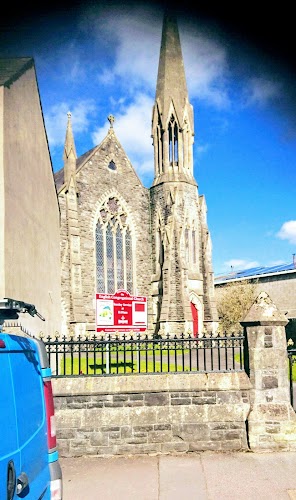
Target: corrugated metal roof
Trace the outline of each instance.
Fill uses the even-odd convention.
[[[236,280],[250,278],[258,277],[262,275],[269,274],[273,274],[282,273],[286,271],[296,271],[296,267],[293,262],[289,264],[282,264],[274,266],[268,267],[256,267],[248,269],[233,271],[229,273],[215,276],[214,280],[215,284],[222,283],[226,281]]]
[[[30,57],[24,57],[20,58],[0,58],[0,85],[9,87],[12,83],[18,79],[24,72],[34,65],[34,60]]]

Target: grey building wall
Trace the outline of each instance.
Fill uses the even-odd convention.
[[[61,323],[60,305],[61,301],[60,274],[60,250],[59,209],[47,141],[33,60],[15,79],[10,85],[0,86],[0,158],[1,224],[2,236],[0,240],[0,296],[14,298],[35,304],[38,311],[45,317],[46,321],[42,322],[39,318],[25,315],[21,318],[21,324],[32,333],[37,335],[41,331],[46,334],[52,334],[56,331],[60,331]]]
[[[265,277],[264,276],[259,279],[257,287],[260,292],[262,290],[267,292],[273,301],[281,311],[285,314],[287,318],[296,318],[296,269],[295,272]]]
[[[267,292],[271,299],[277,306],[281,312],[285,314],[288,319],[292,318],[296,318],[296,268],[295,271],[289,271],[266,276],[263,275],[250,278],[247,281],[253,285],[256,289],[256,293],[258,296],[261,291]],[[228,283],[233,283],[234,286],[236,281],[229,281],[219,284],[215,284],[215,292],[217,302],[220,296],[223,291],[223,287]],[[244,283],[243,279],[240,283]]]

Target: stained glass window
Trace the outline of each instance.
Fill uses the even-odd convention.
[[[113,232],[110,224],[108,224],[106,232],[106,243],[107,265],[107,293],[115,293],[114,280],[114,251]]]
[[[125,241],[126,255],[126,282],[127,290],[129,290],[132,288],[133,280],[133,271],[132,250],[132,240],[130,231],[127,228]]]
[[[96,238],[96,288],[98,293],[114,293],[120,289],[125,289],[133,294],[134,279],[133,264],[133,249],[132,234],[129,225],[129,219],[126,212],[117,198],[113,197],[107,200],[100,209],[96,229],[95,240]]]
[[[123,289],[124,287],[124,276],[123,255],[123,235],[121,230],[119,226],[117,226],[116,237],[116,250],[117,272],[117,289]]]
[[[105,291],[104,282],[104,259],[103,236],[103,232],[101,224],[97,224],[96,231],[96,270],[97,288],[97,292],[103,292]]]

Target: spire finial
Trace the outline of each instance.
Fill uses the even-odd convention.
[[[113,124],[115,120],[114,116],[111,114],[108,116],[108,120],[110,123],[110,128],[113,128]]]
[[[70,111],[68,111],[67,114],[68,121],[67,123],[66,134],[63,159],[64,158],[65,163],[70,161],[70,158],[72,158],[74,163],[76,163],[76,158],[77,158],[75,146],[74,138],[72,130],[71,116],[72,116]]]

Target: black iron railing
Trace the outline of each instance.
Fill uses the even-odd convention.
[[[289,369],[289,373],[290,393],[291,403],[292,407],[294,405],[293,390],[293,366],[296,362],[296,348],[292,348],[288,346],[288,351]]]
[[[192,372],[216,372],[243,371],[243,342],[244,338],[243,334],[221,335],[210,334],[204,337],[196,338],[189,335],[172,336],[168,335],[151,338],[146,335],[126,335],[120,337],[108,336],[99,336],[70,338],[66,337],[53,339],[49,337],[43,340],[46,347],[53,376],[57,377],[123,375],[145,373]]]

